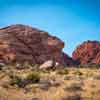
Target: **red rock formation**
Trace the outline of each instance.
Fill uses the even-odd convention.
[[[74,51],[72,55],[74,60],[77,61],[82,64],[86,64],[91,63],[100,64],[100,41],[87,41],[83,43],[77,47],[75,51]]]
[[[70,57],[67,57],[63,56],[63,54],[62,50],[64,46],[64,42],[59,39],[59,38],[52,36],[51,36],[46,32],[39,30],[38,29],[23,25],[17,24],[19,25],[14,25],[10,26],[0,29],[0,44],[3,44],[1,45],[0,46],[0,50],[1,54],[0,55],[0,59],[5,59],[6,57],[10,58],[7,60],[10,61],[16,60],[17,62],[21,62],[28,61],[30,63],[34,63],[41,64],[48,60],[55,58],[57,62],[61,63],[59,64],[69,64],[70,66],[70,62],[72,65],[72,59],[69,60]],[[67,62],[68,59],[68,63]]]
[[[100,51],[96,56],[94,60],[93,59],[93,63],[97,63],[100,64]]]

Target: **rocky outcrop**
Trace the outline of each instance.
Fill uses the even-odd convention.
[[[49,60],[45,62],[42,65],[40,65],[39,69],[41,69],[41,70],[45,70],[45,69],[52,69],[53,67],[55,67],[55,68],[59,66],[59,63],[56,62],[53,62],[53,60]],[[55,64],[54,64],[55,63]],[[55,66],[54,66],[55,65]]]
[[[62,50],[64,47],[64,42],[62,41],[58,38],[54,36],[49,35],[47,32],[39,30],[39,29],[34,28],[24,25],[16,24],[18,25],[13,25],[0,29],[0,60],[2,60],[8,62],[16,61],[19,62],[23,62],[28,61],[29,63],[40,64],[44,63],[45,61],[54,59],[55,57],[56,62],[60,63],[61,64],[69,64],[67,65],[73,64],[73,60],[62,52]]]
[[[79,64],[89,64],[87,63],[91,64],[90,63],[96,64],[100,64],[100,41],[87,41],[83,43],[77,47],[75,51],[74,51],[72,55],[74,60],[79,62]]]

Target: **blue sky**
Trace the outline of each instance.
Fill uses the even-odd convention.
[[[99,40],[100,42],[100,0],[0,0],[0,26],[1,28],[12,24],[23,24],[32,26],[49,32],[52,35],[54,35],[60,38],[61,39],[65,42],[65,46],[64,51],[70,55],[77,45],[87,40]]]

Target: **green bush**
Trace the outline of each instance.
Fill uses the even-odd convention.
[[[58,70],[57,73],[58,74],[63,75],[67,75],[69,73],[68,70],[69,69],[60,69],[62,70]]]
[[[92,68],[100,68],[100,64],[91,65],[94,67]]]
[[[31,64],[31,67],[39,67],[39,64]]]
[[[21,87],[22,79],[20,78],[21,77],[16,76],[12,77],[12,78],[10,82],[10,85],[17,85],[17,86]]]
[[[84,68],[85,66],[81,64],[77,66],[79,67],[77,68]]]
[[[74,74],[80,76],[84,74],[79,70],[78,70],[74,72]]]
[[[10,85],[14,86],[15,85],[19,86],[17,87],[23,88],[28,84],[31,82],[29,80],[25,78],[25,79],[18,76],[12,76],[11,78]]]
[[[28,80],[33,83],[38,83],[40,80],[40,76],[39,72],[34,72],[30,73],[27,77],[27,81]]]
[[[25,78],[23,78],[19,76],[17,76],[13,74],[9,74],[9,76],[11,80],[10,81],[10,85],[14,86],[15,85],[16,85],[21,88],[23,88],[27,85],[31,83],[38,83],[40,80],[40,76],[39,72],[31,72],[33,73],[29,73]]]

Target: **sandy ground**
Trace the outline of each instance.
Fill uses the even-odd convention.
[[[80,69],[80,71],[84,74],[81,77],[81,78],[74,73],[77,70],[75,69],[68,69],[69,73],[67,74],[57,74],[54,70],[54,72],[47,73],[42,75],[42,79],[47,81],[50,81],[52,83],[57,83],[53,85],[44,85],[44,88],[42,88],[41,89],[41,84],[32,84],[28,86],[30,86],[29,90],[27,90],[15,87],[9,86],[8,87],[3,84],[7,83],[8,77],[3,75],[3,73],[0,74],[0,100],[68,100],[67,97],[75,95],[77,96],[78,95],[82,98],[80,100],[100,100],[100,79],[96,79],[92,77],[97,76],[99,76],[100,78],[100,71],[96,69],[95,70],[85,69]],[[75,84],[80,86],[82,90],[77,90],[79,89],[73,90],[71,91],[68,87],[74,88],[72,87],[73,83],[75,86]],[[86,74],[91,73],[90,76]],[[69,75],[71,79],[68,79]],[[71,99],[73,100],[77,100],[79,99]],[[46,86],[48,88],[46,89],[45,89]]]

